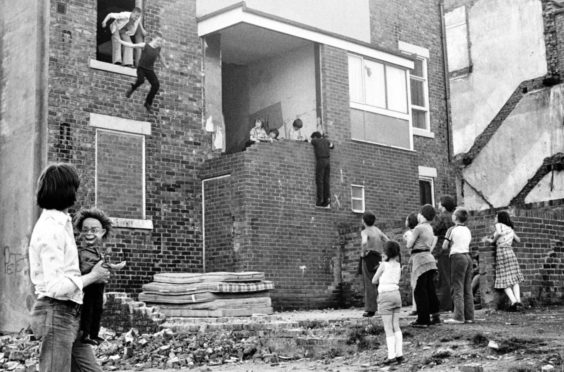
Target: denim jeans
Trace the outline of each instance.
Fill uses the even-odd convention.
[[[474,321],[474,305],[472,289],[472,279],[473,275],[472,260],[470,254],[457,253],[450,256],[451,264],[451,289],[454,306],[454,319],[461,321]]]
[[[372,279],[375,273],[370,271],[367,266],[367,263],[365,259],[361,259],[362,269],[362,274],[364,286],[364,304],[366,312],[377,312],[377,285],[372,284]]]
[[[64,372],[77,371],[101,372],[92,349],[89,344],[83,344],[77,339],[80,319],[80,309],[75,303],[74,307],[70,301],[61,301],[48,298],[37,299],[32,310],[31,327],[35,336],[41,340],[39,365],[42,372]]]

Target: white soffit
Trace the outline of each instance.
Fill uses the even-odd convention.
[[[331,46],[357,54],[411,69],[415,68],[412,60],[378,50],[317,31],[301,27],[296,23],[289,23],[248,12],[243,5],[234,8],[230,7],[226,8],[223,12],[219,11],[203,18],[198,21],[198,35],[202,37],[219,31],[240,23],[245,23],[266,29],[312,41],[318,43]]]

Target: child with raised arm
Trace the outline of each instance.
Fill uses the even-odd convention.
[[[153,101],[160,87],[160,84],[157,76],[154,70],[154,65],[158,56],[166,69],[168,65],[163,57],[161,53],[161,48],[164,42],[163,35],[156,31],[152,36],[150,42],[146,43],[145,42],[133,44],[119,39],[118,42],[126,46],[134,48],[142,48],[141,56],[138,63],[137,70],[137,79],[135,83],[131,85],[130,89],[126,93],[126,97],[130,98],[134,91],[145,82],[145,78],[149,81],[151,88],[146,98],[144,106],[149,113],[152,113],[152,107]]]
[[[394,363],[401,363],[403,360],[403,347],[402,349],[403,338],[401,330],[399,326],[399,316],[402,302],[399,288],[399,284],[401,276],[401,264],[400,247],[398,243],[394,241],[388,241],[384,243],[383,260],[372,280],[372,284],[378,284],[378,312],[381,316],[386,336],[386,340],[388,356],[382,364],[387,365]]]
[[[513,241],[520,242],[520,238],[514,233],[514,226],[507,211],[499,211],[496,216],[495,231],[492,238],[484,237],[482,241],[492,244],[496,243],[496,254],[495,277],[494,288],[499,289],[503,289],[511,302],[510,311],[522,309],[519,282],[524,281],[517,259],[513,251],[512,246]]]
[[[443,250],[450,250],[449,254],[451,271],[451,287],[452,299],[454,306],[454,314],[453,318],[445,320],[445,323],[474,323],[474,302],[472,290],[472,279],[473,275],[472,260],[470,253],[471,231],[465,224],[468,218],[468,210],[458,207],[452,215],[452,220],[455,225],[449,228],[446,233],[442,247]]]
[[[111,221],[104,212],[96,208],[89,209],[81,209],[77,214],[75,218],[75,226],[80,233],[80,237],[83,243],[78,249],[80,271],[83,275],[89,273],[96,262],[103,260],[104,262],[103,266],[113,271],[122,269],[127,262],[124,261],[118,264],[113,264],[109,262],[102,248],[102,241],[107,238],[111,230]],[[84,289],[84,298],[80,325],[81,335],[81,341],[88,344],[97,345],[104,341],[99,335],[101,318],[103,307],[103,299],[105,283],[94,283]]]

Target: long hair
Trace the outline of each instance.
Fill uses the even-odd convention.
[[[59,163],[50,165],[43,170],[38,180],[37,186],[36,201],[38,206],[44,209],[55,209],[61,211],[73,206],[76,201],[76,197],[77,191],[80,185],[80,180],[76,170],[71,164],[63,163]]]
[[[386,255],[387,256],[386,261],[390,261],[388,260],[392,258],[397,258],[397,260],[400,264],[401,266],[401,259],[400,246],[397,242],[393,240],[389,240],[384,243],[383,251]]]
[[[514,230],[514,226],[511,220],[509,213],[506,211],[499,211],[497,214],[497,218],[498,222],[510,227]]]

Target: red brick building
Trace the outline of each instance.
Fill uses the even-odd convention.
[[[343,287],[350,288],[349,298],[359,291],[355,274],[359,244],[356,240],[364,210],[371,210],[377,215],[377,224],[392,234],[401,229],[406,215],[443,194],[454,194],[453,178],[448,168],[450,140],[439,0],[425,3],[360,0],[356,3],[291,1],[282,9],[272,1],[218,2],[187,0],[104,0],[35,2],[24,0],[3,13],[1,88],[3,132],[0,146],[2,222],[3,268],[17,257],[19,269],[4,273],[0,294],[3,303],[15,303],[1,310],[0,329],[25,322],[25,311],[32,303],[26,266],[26,243],[38,213],[33,204],[33,182],[47,162],[70,162],[78,168],[82,179],[78,207],[96,205],[111,214],[116,228],[109,244],[128,261],[128,267],[113,277],[108,289],[136,295],[156,271],[200,272],[235,270],[264,271],[277,287],[272,296],[277,309],[337,306]],[[162,88],[155,101],[155,115],[148,115],[142,106],[148,83],[127,100],[124,93],[135,78],[135,69],[110,64],[108,31],[99,25],[107,13],[132,9],[136,5],[143,8],[143,26],[149,32],[162,31],[167,41],[162,50],[171,68],[156,64]],[[303,119],[303,134],[308,138],[319,122],[335,146],[331,154],[331,207],[315,208],[315,159],[311,144],[285,139],[295,118]],[[254,118],[265,118],[270,128],[278,128],[283,139],[275,143],[258,143],[242,151]],[[15,216],[17,228],[5,216]],[[26,41],[31,48],[17,47]]]

